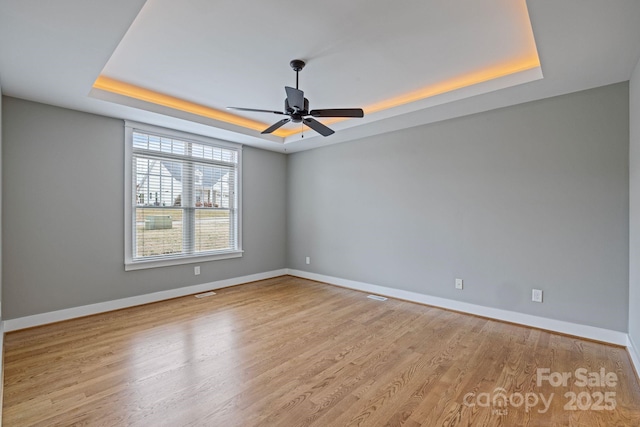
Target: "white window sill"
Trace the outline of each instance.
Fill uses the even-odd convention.
[[[243,251],[226,252],[218,254],[202,255],[186,256],[173,258],[155,259],[136,261],[129,260],[125,261],[125,271],[129,271],[153,268],[180,265],[225,259],[238,258],[243,256]]]

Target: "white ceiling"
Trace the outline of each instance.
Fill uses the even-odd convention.
[[[261,1],[159,0],[55,0],[0,0],[0,85],[3,94],[89,112],[150,123],[278,151],[293,152],[556,95],[627,80],[640,55],[640,0],[529,0],[525,5],[522,0],[412,0],[393,2],[378,0],[325,1],[318,3],[284,0]],[[97,90],[91,87],[100,75],[219,110],[229,106],[282,110],[285,85],[295,86],[295,74],[289,67],[290,59],[303,58],[308,64],[300,74],[300,86],[314,108],[371,107],[375,104],[526,56],[537,48],[541,66],[450,92],[330,125],[337,133],[325,139],[309,129],[284,139],[208,118]],[[282,117],[268,114],[242,114],[269,126]]]

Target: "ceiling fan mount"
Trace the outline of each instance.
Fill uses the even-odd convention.
[[[290,63],[291,68],[296,72],[296,88],[285,86],[286,96],[284,103],[284,112],[269,110],[235,107],[228,107],[226,108],[243,111],[271,113],[290,117],[280,120],[260,133],[265,134],[270,134],[284,125],[289,122],[298,123],[303,123],[316,131],[325,137],[334,133],[334,131],[325,125],[314,119],[313,117],[326,117],[359,118],[364,117],[363,109],[357,108],[325,109],[313,110],[309,110],[309,103],[308,99],[304,97],[304,92],[298,89],[299,77],[299,72],[305,67],[306,63],[302,60],[298,59],[294,59]]]
[[[291,68],[296,72],[298,72],[302,70],[305,66],[306,64],[303,60],[297,59],[295,59],[290,62],[290,63]]]

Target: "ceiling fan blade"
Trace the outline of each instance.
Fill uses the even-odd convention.
[[[225,107],[229,110],[235,110],[244,111],[255,112],[272,113],[282,115],[286,114],[285,113],[278,111],[269,110],[255,109],[250,108],[234,107]]]
[[[286,86],[285,88],[287,96],[288,105],[292,108],[296,109],[300,111],[304,110],[304,92],[298,89]]]
[[[364,117],[364,113],[362,109],[356,108],[350,108],[346,109],[327,109],[311,110],[309,114],[314,117],[341,117],[356,118],[360,118]]]
[[[334,131],[328,127],[312,118],[304,118],[303,120],[304,124],[305,124],[317,132],[326,137],[334,133]]]
[[[261,132],[261,134],[269,134],[273,132],[285,124],[291,121],[291,119],[287,118],[279,121],[274,124],[268,128]]]

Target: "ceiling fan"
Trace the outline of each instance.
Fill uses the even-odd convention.
[[[226,107],[229,109],[244,111],[270,113],[289,116],[289,118],[284,118],[261,132],[261,134],[270,134],[282,126],[289,122],[298,123],[303,123],[317,132],[326,137],[334,133],[333,130],[316,120],[312,117],[330,117],[353,118],[360,118],[364,117],[363,109],[357,108],[327,109],[309,110],[309,103],[308,99],[304,97],[304,92],[298,89],[298,73],[305,67],[305,62],[298,59],[290,61],[290,66],[296,73],[296,88],[285,86],[285,89],[287,97],[284,103],[284,112],[279,111],[234,107]]]

